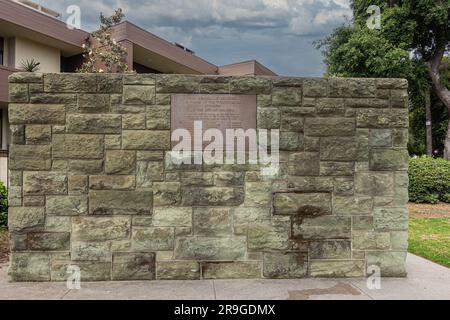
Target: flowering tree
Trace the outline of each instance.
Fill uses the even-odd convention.
[[[101,73],[103,72],[114,73],[112,72],[121,73],[128,71],[128,66],[126,62],[127,56],[126,48],[124,47],[115,40],[112,35],[112,28],[121,22],[125,15],[123,13],[121,8],[114,10],[114,14],[109,17],[105,17],[102,13],[100,16],[101,25],[100,29],[92,34],[92,36],[98,44],[94,48],[89,38],[83,46],[84,51],[83,56],[85,60],[78,72],[83,73]],[[103,66],[106,70],[102,69]]]

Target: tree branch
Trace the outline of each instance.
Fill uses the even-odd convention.
[[[436,94],[439,98],[444,104],[450,112],[450,92],[441,81],[440,70],[441,63],[445,52],[445,43],[438,48],[436,50],[434,54],[428,63],[428,72],[433,85],[434,90]]]

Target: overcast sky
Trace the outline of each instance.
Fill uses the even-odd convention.
[[[245,60],[255,59],[280,75],[311,76],[320,76],[324,73],[323,59],[319,51],[315,49],[312,43],[327,36],[335,27],[347,22],[351,19],[351,11],[349,7],[349,0],[61,0],[34,0],[63,14],[63,19],[67,19],[66,8],[71,5],[77,5],[81,8],[82,28],[88,31],[94,31],[98,26],[98,14],[102,12],[109,15],[115,7],[123,7],[127,20],[171,42],[175,41],[184,45],[195,51],[197,55],[217,65],[223,65]]]

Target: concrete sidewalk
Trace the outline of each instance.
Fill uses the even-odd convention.
[[[408,271],[409,275],[407,279],[382,279],[382,290],[368,290],[365,279],[311,279],[289,280],[231,280],[197,281],[157,281],[82,283],[82,290],[67,290],[65,283],[9,283],[7,275],[7,265],[0,266],[0,300],[16,299],[25,300],[35,299],[98,300],[130,299],[149,300],[181,300],[185,299],[200,300],[255,300],[259,299],[270,300],[284,300],[353,299],[357,300],[378,299],[412,299],[417,300],[444,299],[450,299],[450,269],[438,265],[414,255],[408,255]]]

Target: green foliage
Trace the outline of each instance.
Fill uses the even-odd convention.
[[[443,159],[436,159],[423,156],[423,157],[410,158],[409,177],[410,181],[409,192],[411,201],[419,203],[436,203],[440,201],[450,203],[450,162]]]
[[[127,50],[113,38],[113,27],[121,22],[125,15],[123,13],[121,8],[115,10],[113,15],[109,17],[105,17],[102,13],[100,16],[101,25],[100,29],[92,34],[92,36],[97,43],[97,46],[93,47],[91,42],[87,41],[83,46],[84,50],[83,56],[85,60],[82,67],[77,71],[83,73],[101,73],[103,72],[114,73],[112,72],[121,73],[128,71],[127,58]],[[105,70],[100,66],[104,66]]]
[[[0,229],[3,228],[7,227],[8,219],[8,197],[7,190],[3,183],[1,181],[0,184]]]
[[[40,62],[34,59],[29,60],[27,59],[26,61],[22,60],[20,64],[21,68],[22,71],[29,72],[35,72],[39,70],[40,68]]]
[[[409,148],[412,155],[421,155],[425,153],[425,101],[424,96],[431,86],[427,70],[427,63],[439,44],[450,42],[449,14],[450,0],[399,0],[395,1],[379,0],[352,0],[351,5],[353,12],[353,24],[340,26],[328,37],[315,45],[323,51],[325,62],[327,66],[327,76],[360,77],[395,77],[406,78],[409,82],[411,121],[411,127]],[[443,142],[448,124],[448,112],[437,96],[432,91],[432,103],[434,148],[438,155],[443,155]],[[369,16],[367,10],[370,5],[378,5],[381,9],[381,30],[370,30],[366,23]],[[443,82],[450,88],[450,62],[445,57],[441,70]]]

